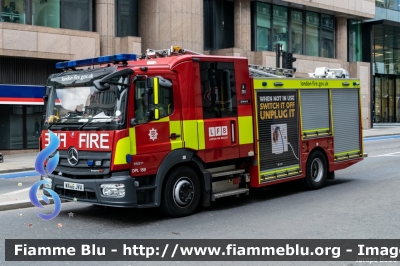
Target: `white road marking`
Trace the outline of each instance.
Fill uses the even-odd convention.
[[[2,194],[0,195],[8,195],[17,194],[18,193],[27,191],[31,189],[32,188],[26,188],[24,189],[23,189],[15,191]]]
[[[400,152],[394,152],[395,153],[380,154],[382,155],[369,156],[372,157],[376,157],[391,156],[400,156]]]

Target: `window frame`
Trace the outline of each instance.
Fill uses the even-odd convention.
[[[292,30],[292,11],[298,12],[302,14],[302,30],[303,34],[302,43],[302,51],[301,55],[307,55],[307,12],[311,11],[294,8],[271,4],[263,2],[257,1],[251,1],[251,51],[266,51],[275,52],[272,48],[273,42],[272,37],[274,16],[273,11],[275,6],[283,7],[287,8],[287,47],[286,51],[293,51],[293,46],[292,39],[293,41]],[[257,4],[269,4],[269,11],[271,23],[271,27],[269,29],[269,44],[268,50],[258,50],[257,13]],[[318,30],[318,42],[317,53],[316,57],[323,57],[321,50],[323,46],[322,28],[322,24],[321,20],[323,16],[327,16],[331,17],[333,22],[332,29],[333,38],[332,39],[333,45],[332,57],[324,57],[325,58],[336,58],[336,16],[324,13],[314,12],[317,16],[318,20],[317,32]]]
[[[200,61],[199,68],[200,83],[202,98],[202,109],[203,119],[229,118],[238,116],[238,108],[236,92],[236,82],[235,63],[232,61],[216,61]],[[229,83],[222,73],[229,73]],[[232,94],[229,100],[223,98],[229,94],[229,89]],[[214,88],[214,104],[212,98],[212,88]],[[225,102],[230,102],[230,107],[226,106]],[[215,75],[214,81],[209,80]]]

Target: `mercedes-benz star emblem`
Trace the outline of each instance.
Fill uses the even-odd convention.
[[[71,147],[68,151],[67,155],[67,159],[70,165],[71,164],[73,166],[77,165],[79,159],[78,155],[78,151],[73,147]]]

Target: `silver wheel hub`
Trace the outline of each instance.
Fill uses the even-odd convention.
[[[178,179],[174,186],[173,197],[176,204],[181,207],[185,207],[189,205],[192,201],[194,197],[194,187],[192,183],[188,178],[184,177]]]
[[[316,183],[320,182],[323,176],[324,168],[323,169],[323,164],[320,158],[316,158],[312,161],[311,166],[311,177]]]

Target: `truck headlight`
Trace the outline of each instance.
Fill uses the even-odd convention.
[[[125,185],[123,184],[101,184],[100,187],[101,187],[103,196],[108,197],[124,197],[125,195]]]

